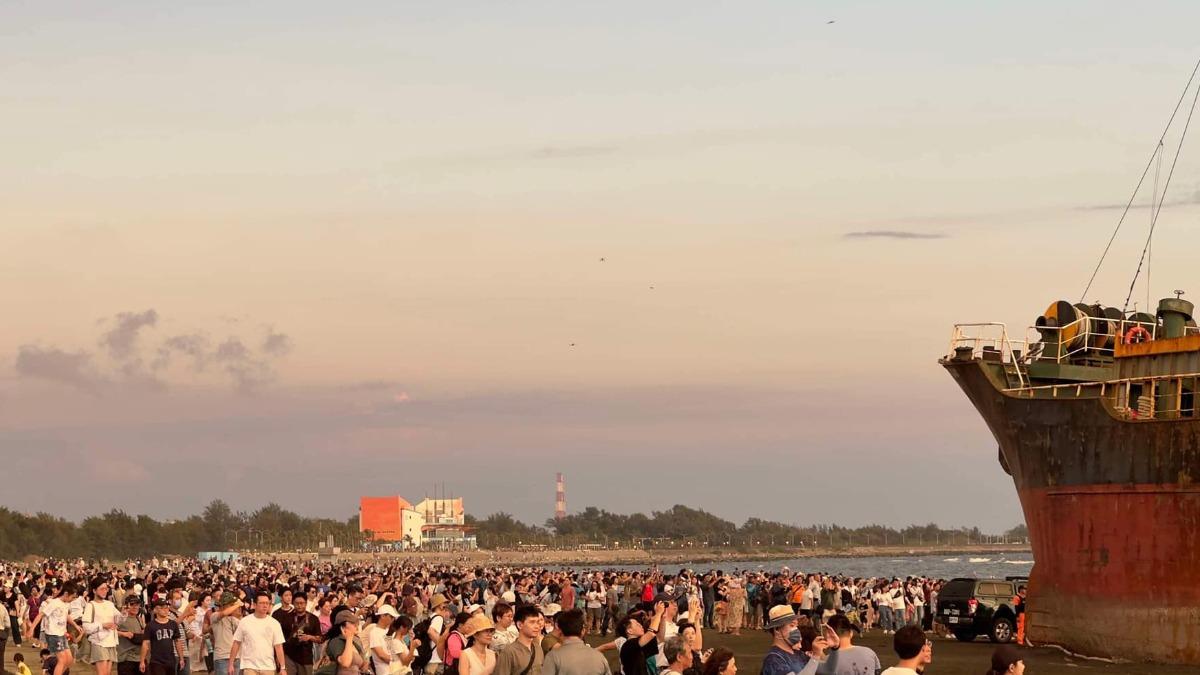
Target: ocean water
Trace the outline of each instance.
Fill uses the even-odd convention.
[[[794,571],[831,573],[855,577],[895,577],[918,576],[947,579],[957,577],[1002,578],[1010,576],[1028,576],[1033,564],[1032,552],[1008,552],[1010,553],[911,556],[857,557],[815,557],[761,561],[726,561],[702,563],[663,563],[658,566],[669,573],[688,568],[699,572],[715,569],[727,571],[737,570],[776,571],[785,566]],[[608,567],[614,569],[638,570],[645,569],[647,565],[617,565]],[[574,569],[586,567],[576,565]]]

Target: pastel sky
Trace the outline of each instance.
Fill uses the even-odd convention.
[[[196,512],[215,496],[247,509],[273,500],[304,514],[349,517],[362,493],[420,496],[443,483],[480,516],[500,509],[537,523],[552,514],[554,472],[567,474],[569,504],[631,512],[689,503],[738,521],[752,515],[792,522],[976,525],[997,532],[1020,521],[1020,508],[985,427],[937,363],[955,321],[1005,320],[1020,333],[1051,300],[1078,297],[1198,57],[1194,34],[1196,3],[978,3],[880,2],[5,3],[0,9],[0,444],[7,506],[77,518],[116,507],[168,517]],[[1150,293],[1155,298],[1194,280],[1200,167],[1185,146],[1155,238]],[[1121,306],[1142,247],[1149,210],[1133,210],[1088,299]]]

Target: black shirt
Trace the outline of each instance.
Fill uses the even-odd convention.
[[[656,658],[658,651],[656,639],[652,639],[644,646],[639,644],[638,639],[630,638],[622,646],[620,652],[620,658],[622,670],[622,675],[649,675],[648,658]]]
[[[283,650],[287,658],[300,665],[313,665],[313,651],[311,642],[299,640],[300,635],[320,636],[320,627],[318,618],[307,612],[286,611],[281,608],[271,615],[280,623],[285,640]]]
[[[164,623],[160,623],[157,618],[147,623],[144,638],[150,642],[150,650],[149,659],[151,663],[172,667],[177,664],[179,657],[176,653],[176,641],[182,639],[182,632],[178,623],[170,620]]]

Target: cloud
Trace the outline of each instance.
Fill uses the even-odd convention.
[[[264,340],[261,348],[264,353],[273,356],[283,356],[289,353],[292,348],[292,342],[289,336],[283,333],[278,333],[270,330]]]
[[[229,377],[238,391],[244,393],[254,392],[273,378],[273,372],[267,360],[256,355],[237,337],[229,337],[217,347],[211,358],[213,362],[218,363]]]
[[[941,233],[932,233],[898,230],[869,230],[865,231],[856,231],[845,233],[842,238],[851,239],[863,239],[872,238],[891,239],[914,240],[922,240],[941,239],[948,238],[948,235]]]
[[[54,347],[44,348],[33,345],[23,345],[19,347],[15,363],[16,372],[22,377],[46,380],[75,387],[90,393],[96,393],[103,380],[92,368],[92,355],[84,351],[68,352]]]
[[[153,308],[140,313],[124,312],[115,315],[115,325],[101,337],[100,343],[107,351],[111,357],[119,361],[125,361],[136,356],[138,336],[140,330],[144,327],[154,327],[158,320],[158,314]]]
[[[96,393],[104,386],[118,386],[136,390],[160,391],[167,389],[167,381],[158,378],[181,373],[181,368],[171,368],[178,360],[183,362],[182,373],[195,376],[209,372],[214,363],[238,392],[252,392],[275,378],[273,363],[289,353],[293,347],[292,338],[284,333],[269,328],[255,349],[239,336],[231,335],[213,348],[212,341],[201,331],[185,332],[161,339],[155,344],[149,331],[158,325],[161,316],[154,308],[139,312],[122,312],[96,323],[111,326],[96,339],[102,349],[96,354],[83,350],[73,352],[55,348],[44,348],[29,344],[21,346],[16,357],[18,375],[61,383]],[[144,365],[149,356],[149,367]]]

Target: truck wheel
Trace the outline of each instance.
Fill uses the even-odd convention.
[[[963,642],[969,642],[973,641],[976,637],[976,633],[966,630],[955,630],[954,633],[955,638]]]
[[[994,620],[989,636],[992,642],[997,643],[1007,643],[1012,641],[1014,634],[1014,627],[1012,621],[1007,618],[998,618]]]

